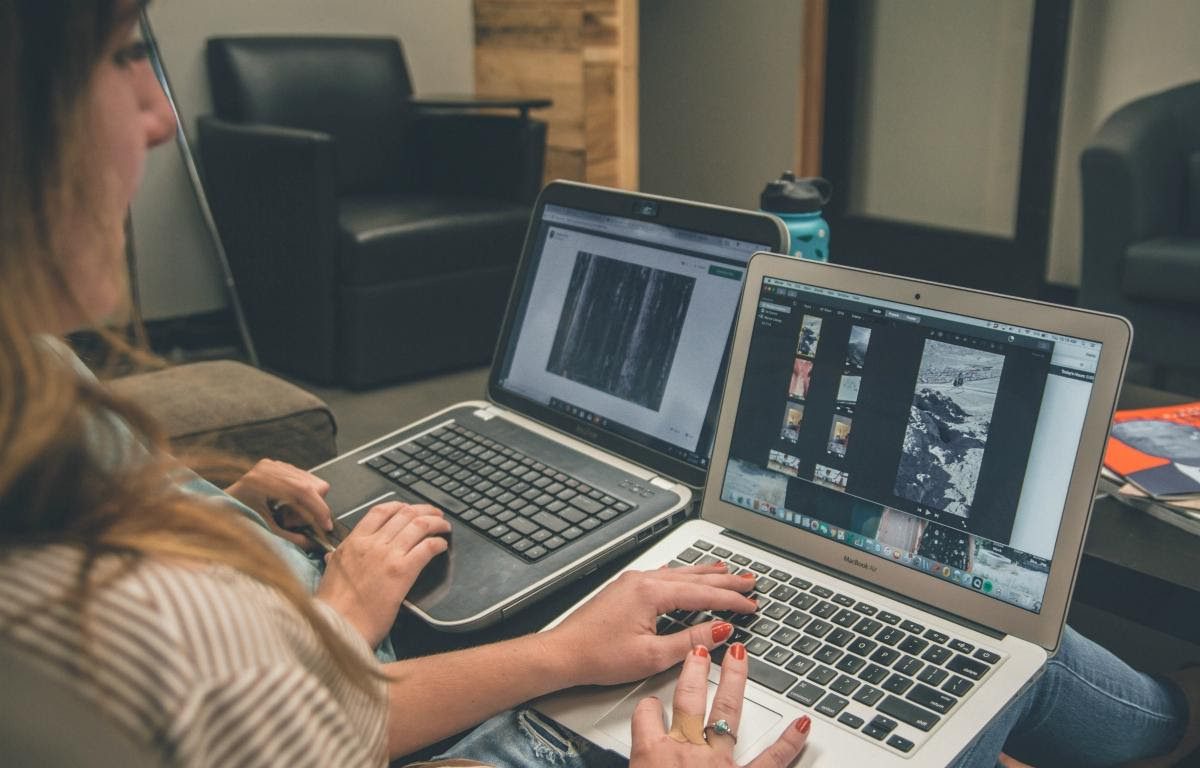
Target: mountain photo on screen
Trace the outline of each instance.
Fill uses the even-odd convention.
[[[1005,356],[961,345],[927,339],[924,346],[894,487],[897,496],[926,507],[968,518],[974,498]]]

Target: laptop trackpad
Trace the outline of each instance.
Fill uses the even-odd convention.
[[[667,711],[668,716],[679,672],[677,665],[644,681],[596,723],[597,728],[626,747],[626,755],[631,748],[631,719],[638,702],[651,695],[658,697]],[[740,763],[751,758],[750,748],[770,729],[778,723],[783,715],[747,699],[744,704],[741,721],[738,730],[738,739],[733,758]],[[718,685],[710,681],[708,685],[708,703],[710,707]]]

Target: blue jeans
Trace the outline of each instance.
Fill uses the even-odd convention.
[[[1024,694],[1001,712],[954,764],[954,768],[993,768],[1002,750],[1035,766],[1106,766],[1169,752],[1182,736],[1188,717],[1188,704],[1176,686],[1136,671],[1107,651],[1067,627],[1058,654],[1048,662],[1044,675]],[[623,758],[589,743],[526,708],[502,713],[478,727],[443,756],[472,759],[502,768],[543,765],[559,768],[618,768],[627,764]],[[814,723],[813,734],[819,739],[819,723]]]

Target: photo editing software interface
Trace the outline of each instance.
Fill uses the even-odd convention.
[[[732,328],[747,264],[752,254],[768,246],[666,226],[643,220],[546,204],[513,325],[503,353],[498,385],[507,391],[697,467],[707,469]]]
[[[1032,612],[1040,611],[1100,352],[1100,343],[767,277],[762,286],[721,496],[725,501],[774,518],[852,548],[868,552]]]

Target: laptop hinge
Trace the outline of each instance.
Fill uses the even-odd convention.
[[[958,624],[998,640],[1003,640],[1007,634],[949,613],[934,606],[929,605],[905,595],[891,591],[877,584],[855,576],[835,570],[824,565],[801,557],[792,552],[786,551],[744,534],[728,529],[723,529],[723,534],[753,546],[767,550],[787,559],[798,560],[806,566],[827,574],[837,579],[847,581],[870,591],[878,593],[919,610],[935,615],[951,623]]]

